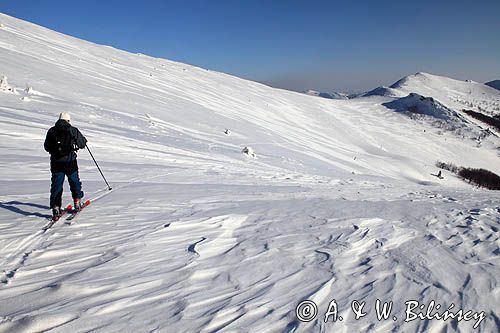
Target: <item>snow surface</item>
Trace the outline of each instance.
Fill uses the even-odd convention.
[[[144,332],[148,331],[171,332],[472,332],[474,321],[417,320],[404,323],[405,301],[431,302],[486,314],[477,331],[494,333],[500,327],[499,251],[500,193],[476,188],[443,171],[444,180],[434,177],[436,160],[472,167],[483,167],[500,174],[497,137],[489,136],[484,145],[414,120],[381,104],[397,100],[387,96],[362,97],[350,100],[327,100],[273,88],[217,72],[86,42],[4,15],[0,13],[0,70],[17,93],[0,93],[0,332]],[[48,220],[49,162],[43,147],[44,136],[62,111],[70,112],[73,122],[87,137],[93,153],[114,190],[108,192],[87,151],[79,151],[80,172],[86,196],[94,202],[68,226],[60,221],[45,233],[41,230]],[[500,92],[484,85],[419,73],[392,87],[403,97],[412,92],[435,99],[457,113],[466,102],[495,112]],[[298,322],[294,308],[304,298],[318,302],[320,317],[308,323]],[[399,320],[377,321],[373,307],[377,299],[394,302],[393,313]],[[323,323],[322,318],[331,299],[336,299],[344,321]],[[355,300],[366,302],[367,316],[355,321],[349,304]],[[252,147],[256,155],[254,159],[241,153],[244,147]],[[64,203],[71,200],[66,187]]]

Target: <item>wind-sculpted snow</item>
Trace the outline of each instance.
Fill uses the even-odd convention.
[[[497,137],[491,135],[480,144],[414,120],[381,104],[400,101],[394,97],[374,96],[345,100],[328,100],[272,88],[216,72],[85,42],[0,14],[0,70],[16,93],[0,91],[0,332],[150,332],[427,332],[473,332],[495,332],[499,327],[498,265],[500,208],[498,192],[475,188],[443,170],[444,180],[433,176],[437,160],[499,172]],[[49,216],[48,197],[50,177],[48,155],[42,150],[45,134],[63,110],[71,114],[73,124],[86,135],[93,153],[114,190],[108,191],[86,150],[78,151],[83,189],[93,204],[81,212],[70,227],[61,221],[44,231]],[[433,300],[445,309],[470,311],[471,320],[422,318],[404,322],[409,300],[428,306]],[[404,83],[425,91],[416,93],[436,99],[447,109],[457,112],[452,99],[463,85],[443,78],[441,90],[420,86],[412,79]],[[306,323],[299,320],[295,307],[305,299],[317,303],[318,315]],[[394,302],[390,319],[378,321],[374,308],[377,301]],[[479,95],[492,113],[497,96],[460,93],[463,103],[472,103]],[[323,322],[329,304],[337,304],[342,321]],[[364,303],[365,316],[356,320],[351,302]],[[66,188],[63,203],[72,201]],[[399,97],[408,96],[401,84]],[[253,156],[241,152],[251,147]]]

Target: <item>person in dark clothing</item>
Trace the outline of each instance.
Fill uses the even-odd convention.
[[[51,182],[50,205],[54,220],[57,220],[61,215],[62,197],[64,180],[67,175],[74,204],[74,209],[79,210],[81,207],[81,200],[84,194],[81,188],[81,183],[78,172],[77,156],[76,151],[86,147],[87,140],[78,129],[70,125],[70,116],[66,111],[60,114],[59,119],[52,128],[48,129],[44,145],[45,150],[50,153]]]

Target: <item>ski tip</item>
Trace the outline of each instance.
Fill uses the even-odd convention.
[[[90,204],[92,202],[90,200],[86,200],[84,203],[85,206]]]

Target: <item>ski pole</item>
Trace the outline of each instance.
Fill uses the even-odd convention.
[[[87,149],[89,152],[100,173],[103,178],[105,182],[108,187],[108,190],[112,190],[112,189],[105,178],[99,166],[90,150],[87,144]]]

